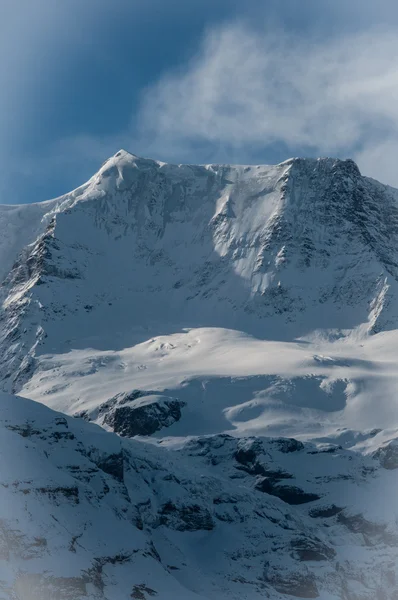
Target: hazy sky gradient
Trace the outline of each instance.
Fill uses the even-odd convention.
[[[353,156],[364,173],[398,186],[395,162],[398,146],[398,7],[393,0],[375,1],[250,0],[244,4],[234,0],[147,1],[125,0],[63,0],[3,0],[0,27],[0,202],[11,203],[43,200],[71,190],[93,174],[102,161],[122,147],[137,154],[178,162],[277,162],[294,155],[322,155]]]

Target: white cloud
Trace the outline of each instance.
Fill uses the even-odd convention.
[[[398,171],[397,167],[398,159],[398,136],[392,139],[387,138],[378,142],[365,144],[363,149],[354,155],[356,160],[362,171],[366,175],[374,178],[384,183],[386,183],[398,188]]]
[[[52,141],[31,156],[17,156],[11,160],[7,144],[2,143],[7,154],[0,197],[6,201],[15,201],[19,197],[7,198],[11,180],[20,180],[24,183],[61,178],[68,182],[67,187],[77,185],[92,174],[105,158],[123,147],[137,154],[172,161],[215,161],[240,162],[264,155],[272,161],[273,143],[287,148],[285,159],[292,155],[334,155],[355,158],[364,174],[398,187],[398,173],[394,164],[398,151],[398,42],[393,30],[380,29],[324,40],[318,38],[304,39],[282,30],[260,32],[247,25],[235,23],[209,31],[196,56],[178,72],[168,73],[144,93],[141,108],[124,130],[108,136],[86,133]],[[50,12],[49,16],[29,33],[28,19],[24,19],[25,44],[9,63],[22,81],[31,63],[18,67],[29,48],[32,63],[43,65],[38,58],[49,44],[43,42],[45,31],[52,31],[63,15]],[[4,60],[0,64],[0,84],[9,83],[2,88],[10,90],[8,107],[29,97],[16,82],[11,86],[12,72],[7,71]],[[4,98],[0,102],[0,121],[9,119]],[[8,38],[18,25],[15,8]],[[0,51],[6,56],[7,40],[0,37]],[[9,129],[14,137],[18,127]],[[38,0],[44,6],[49,0]],[[76,47],[79,35],[75,32]],[[20,118],[20,129],[25,125]]]
[[[260,33],[244,25],[233,24],[211,31],[205,38],[199,53],[183,72],[167,75],[146,92],[138,119],[143,137],[152,137],[154,146],[184,146],[188,151],[198,143],[207,142],[238,148],[250,146],[261,148],[276,142],[283,143],[294,152],[299,151],[309,154],[334,154],[356,157],[364,171],[398,186],[398,179],[391,160],[384,161],[384,153],[398,148],[398,41],[395,32],[378,29],[333,40],[303,39],[281,31]]]

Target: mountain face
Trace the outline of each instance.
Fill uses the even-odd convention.
[[[291,340],[321,329],[340,331],[357,328],[377,331],[394,327],[398,317],[393,302],[398,276],[398,211],[395,191],[363,178],[352,161],[294,159],[275,167],[176,166],[140,159],[120,151],[85,186],[55,201],[11,210],[5,206],[1,216],[14,239],[5,239],[6,255],[2,265],[3,328],[7,358],[2,367],[2,376],[11,379],[11,387],[18,389],[33,356],[79,348],[117,349],[130,347],[143,327],[157,334],[201,326],[230,328],[274,340]]]
[[[1,556],[0,598],[10,599],[192,599],[320,598],[324,600],[389,600],[398,597],[397,572],[398,531],[394,497],[398,464],[397,364],[398,290],[398,191],[362,176],[352,160],[292,159],[276,166],[170,165],[119,151],[85,185],[59,199],[25,206],[0,206],[0,378],[1,384],[0,443],[10,458],[0,480],[5,510],[0,516]]]

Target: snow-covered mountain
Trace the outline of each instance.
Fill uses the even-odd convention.
[[[160,598],[202,599],[319,597],[323,600],[388,600],[398,597],[395,580],[398,531],[394,498],[398,460],[398,356],[398,191],[362,176],[353,161],[293,159],[276,166],[170,165],[118,151],[89,182],[69,194],[46,203],[0,207],[0,380],[3,391],[0,442],[13,456],[4,472],[4,548],[3,598]]]

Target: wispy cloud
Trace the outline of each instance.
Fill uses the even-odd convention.
[[[290,151],[311,154],[336,154],[356,157],[366,173],[398,185],[395,166],[384,155],[398,152],[398,42],[395,32],[379,29],[332,40],[303,39],[282,31],[262,32],[237,23],[209,31],[198,54],[182,72],[166,75],[153,87],[146,91],[138,119],[142,136],[152,138],[152,145],[185,147],[188,154],[200,143],[220,144],[241,150],[248,146],[260,149],[275,143],[283,143]]]
[[[135,153],[165,160],[183,162],[273,162],[294,155],[334,155],[356,159],[363,173],[398,187],[395,159],[398,153],[398,44],[395,27],[370,28],[373,15],[354,32],[348,27],[325,38],[321,37],[316,23],[306,31],[274,25],[262,30],[258,24],[240,21],[217,26],[207,32],[195,56],[177,70],[167,72],[155,83],[142,92],[142,101],[124,127],[112,134],[112,125],[98,132],[89,129],[62,139],[56,134],[38,147],[34,141],[27,151],[24,140],[10,148],[20,132],[25,133],[24,115],[33,103],[46,103],[46,96],[42,93],[40,78],[51,81],[52,73],[62,78],[62,65],[73,51],[78,57],[87,43],[87,31],[99,31],[107,20],[109,5],[106,0],[87,0],[84,7],[76,0],[58,6],[47,0],[37,0],[35,11],[28,0],[21,0],[22,11],[17,10],[11,0],[6,0],[5,16],[0,25],[0,88],[0,127],[3,138],[0,149],[3,170],[0,180],[0,201],[30,200],[29,189],[34,189],[34,199],[47,199],[49,189],[64,191],[88,178],[104,159],[122,147]],[[138,3],[118,0],[117,6],[130,10]],[[71,27],[75,14],[71,7],[79,10],[78,28]],[[342,1],[336,0],[340,17],[344,14]],[[362,18],[371,3],[362,4]],[[11,114],[18,122],[10,126]]]

